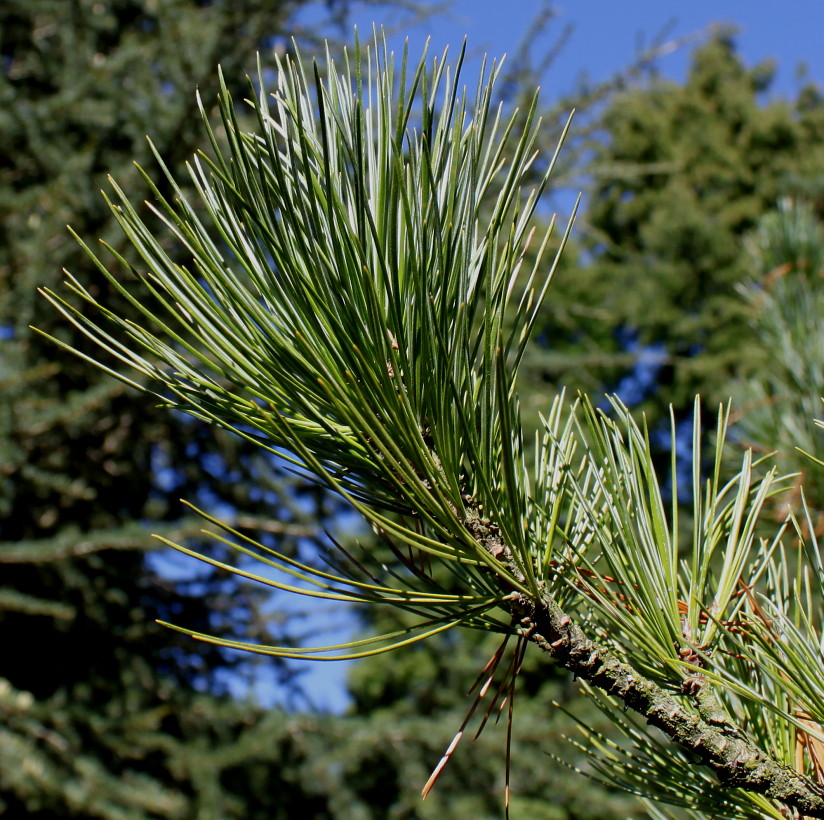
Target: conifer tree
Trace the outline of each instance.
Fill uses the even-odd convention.
[[[824,188],[824,102],[815,84],[806,84],[792,100],[770,96],[774,65],[768,62],[747,68],[736,51],[734,35],[722,32],[694,52],[686,82],[678,83],[650,73],[611,98],[591,144],[592,158],[585,170],[592,182],[577,229],[581,263],[570,253],[556,283],[556,298],[548,305],[539,338],[545,349],[529,358],[530,374],[550,383],[579,386],[588,391],[620,389],[629,404],[645,412],[652,430],[666,438],[668,405],[674,404],[682,420],[689,416],[693,396],[699,392],[712,408],[728,398],[730,379],[757,364],[739,342],[748,334],[747,315],[735,286],[750,274],[740,250],[744,237],[780,197],[801,191],[815,203]]]
[[[246,801],[267,804],[265,776],[252,779],[236,767],[242,748],[284,775],[281,803],[289,807],[289,787],[305,799],[297,778],[288,779],[300,756],[287,763],[279,756],[275,728],[254,706],[223,703],[230,681],[238,682],[246,663],[233,655],[171,639],[153,621],[178,615],[225,633],[271,635],[273,621],[260,610],[269,597],[238,585],[224,572],[159,567],[146,553],[151,529],[196,543],[199,530],[179,502],[181,495],[237,512],[239,526],[262,525],[272,542],[288,550],[317,533],[304,520],[328,520],[333,510],[317,491],[275,469],[271,460],[243,442],[146,404],[137,407],[127,390],[68,356],[55,359],[53,348],[27,329],[32,323],[59,335],[65,332],[36,295],[36,286],[60,282],[62,266],[92,272],[65,226],[123,247],[115,222],[98,193],[109,172],[131,185],[138,177],[131,163],[147,159],[149,132],[171,168],[178,168],[200,142],[195,87],[206,101],[216,97],[216,65],[221,61],[239,92],[259,50],[264,58],[288,46],[297,11],[314,4],[336,18],[344,4],[257,0],[213,4],[196,0],[77,0],[11,0],[0,8],[0,403],[0,624],[4,649],[0,663],[0,813],[10,817],[52,818],[251,817]],[[270,674],[291,697],[301,697],[287,666],[270,666]],[[96,293],[127,316],[130,307],[100,283]],[[265,754],[260,751],[263,724],[274,738]],[[304,44],[314,48],[318,33],[305,31]]]

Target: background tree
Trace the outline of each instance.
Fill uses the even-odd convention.
[[[619,389],[629,403],[646,413],[652,429],[666,429],[669,403],[687,414],[697,392],[712,406],[726,400],[731,376],[754,364],[739,343],[748,333],[746,313],[735,287],[750,274],[740,249],[743,238],[779,198],[802,188],[815,203],[824,182],[824,104],[817,89],[809,84],[792,100],[768,98],[774,67],[767,62],[750,69],[741,63],[731,34],[719,34],[695,51],[686,81],[682,85],[650,73],[611,100],[599,122],[604,130],[592,142],[592,160],[585,167],[593,182],[577,232],[582,235],[578,263],[570,253],[545,314],[546,322],[539,337],[545,349],[529,359],[537,378],[593,391]]]
[[[153,618],[185,613],[196,622],[243,635],[289,631],[262,613],[263,596],[236,584],[224,573],[158,566],[146,556],[151,528],[183,538],[196,533],[177,499],[184,496],[242,511],[247,520],[269,529],[272,542],[296,550],[296,539],[314,537],[301,522],[324,520],[333,512],[323,497],[238,440],[147,405],[138,408],[121,387],[67,357],[55,361],[52,349],[27,330],[31,323],[63,334],[34,291],[37,286],[62,279],[61,267],[89,270],[64,225],[123,246],[99,192],[109,171],[130,185],[137,178],[132,162],[147,160],[149,132],[173,169],[189,158],[200,138],[194,88],[208,101],[215,99],[215,66],[221,60],[234,88],[240,89],[259,49],[265,62],[296,33],[310,51],[318,44],[318,31],[299,30],[295,14],[314,4],[337,21],[346,4],[264,0],[212,3],[189,0],[118,0],[114,2],[24,0],[4,3],[0,15],[0,300],[0,425],[0,628],[5,639],[0,669],[0,811],[11,817],[252,817],[247,801],[260,807],[258,816],[276,817],[267,779],[275,779],[273,757],[279,772],[278,811],[289,812],[289,788],[312,805],[297,777],[288,774],[301,758],[258,709],[225,702],[230,679],[239,683],[246,662],[160,635]],[[302,703],[288,667],[269,665],[270,676]],[[240,767],[241,750],[264,761],[266,776]],[[126,315],[130,308],[110,291],[97,291]]]

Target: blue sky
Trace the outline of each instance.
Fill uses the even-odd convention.
[[[752,64],[771,57],[780,65],[774,92],[790,96],[799,86],[795,73],[799,62],[805,62],[813,79],[824,81],[824,50],[823,46],[824,4],[813,0],[786,0],[780,4],[752,2],[714,2],[695,0],[690,3],[653,2],[638,0],[579,0],[554,4],[558,17],[550,24],[543,45],[550,46],[568,23],[574,28],[570,38],[542,85],[549,100],[573,88],[577,77],[584,71],[595,80],[604,78],[628,64],[643,46],[647,46],[664,30],[668,39],[699,32],[714,23],[727,22],[741,28],[737,41],[745,62]],[[432,37],[432,45],[440,52],[446,45],[457,46],[467,35],[470,50],[497,56],[515,53],[542,3],[535,0],[454,0],[451,12],[407,30],[414,55],[427,35]],[[683,78],[689,59],[689,47],[662,58],[660,65],[663,73],[676,79]],[[360,26],[369,29],[372,22],[397,22],[398,13],[376,14],[374,10],[356,8],[355,19]]]
[[[537,46],[550,49],[567,25],[573,26],[571,36],[542,82],[542,99],[548,103],[572,91],[582,74],[594,81],[603,80],[624,67],[663,33],[668,41],[705,31],[714,23],[730,23],[741,29],[735,41],[746,64],[753,65],[767,59],[776,60],[778,71],[771,96],[794,96],[802,84],[797,75],[798,64],[806,63],[809,79],[824,83],[824,4],[811,0],[785,0],[779,5],[772,3],[694,1],[690,3],[644,2],[640,0],[582,0],[555,4],[558,14]],[[398,49],[408,36],[413,60],[420,52],[426,37],[431,37],[431,52],[440,53],[447,45],[456,50],[466,35],[471,56],[466,76],[471,76],[479,64],[479,55],[486,52],[491,56],[515,55],[542,3],[535,0],[454,0],[450,14],[440,15],[414,27],[397,30],[400,14],[386,10],[380,15],[368,7],[353,5],[353,20],[363,32],[370,32],[373,22],[396,30],[393,40]],[[345,684],[346,664],[309,664],[304,681],[316,703],[336,711],[346,706]],[[661,58],[659,68],[664,75],[679,80],[684,78],[689,63],[690,45]],[[265,691],[258,691],[265,701],[269,699]]]

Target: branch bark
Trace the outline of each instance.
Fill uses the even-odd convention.
[[[609,651],[590,640],[579,626],[546,594],[538,600],[512,589],[509,596],[511,616],[525,637],[575,676],[621,700],[628,709],[632,709],[715,772],[722,786],[743,789],[769,797],[797,810],[806,818],[824,818],[824,788],[790,767],[780,764],[748,740],[723,710],[703,709],[703,715],[692,713],[661,687],[639,674]],[[464,524],[483,548],[505,564],[515,577],[524,580],[524,576],[501,537],[500,529],[471,506],[465,512]]]
[[[548,596],[536,601],[514,591],[511,595],[511,612],[528,639],[574,675],[615,697],[663,732],[672,740],[691,752],[714,771],[723,786],[748,790],[777,800],[811,818],[824,818],[824,789],[795,770],[779,763],[742,736],[731,735],[726,721],[719,727],[684,708],[674,697],[618,659],[608,650],[595,644]]]

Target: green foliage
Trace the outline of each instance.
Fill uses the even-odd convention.
[[[824,490],[820,470],[802,453],[815,454],[822,451],[821,433],[809,420],[820,414],[821,390],[824,379],[824,298],[819,279],[824,266],[824,231],[816,214],[807,202],[784,199],[776,210],[764,216],[745,243],[751,277],[739,289],[749,308],[752,344],[761,354],[760,366],[747,378],[738,382],[735,396],[741,417],[736,428],[741,442],[761,452],[776,451],[783,470],[798,474],[798,488],[802,485],[808,506],[820,516],[824,505]],[[801,498],[787,500],[797,512],[801,506]]]
[[[244,660],[173,638],[153,620],[183,614],[193,624],[235,636],[291,631],[289,622],[277,627],[260,609],[268,598],[231,582],[224,573],[183,569],[178,582],[167,579],[147,557],[149,527],[168,537],[199,544],[199,527],[179,501],[180,495],[244,511],[238,522],[268,529],[270,541],[292,551],[298,538],[314,537],[306,522],[331,518],[330,502],[303,481],[283,476],[254,447],[202,425],[135,403],[122,386],[65,355],[55,360],[53,347],[28,330],[29,323],[63,334],[35,287],[61,281],[63,264],[88,274],[90,267],[64,225],[122,246],[117,227],[98,192],[109,170],[130,186],[137,178],[132,162],[150,156],[145,135],[150,131],[171,168],[177,168],[201,140],[193,88],[213,99],[218,60],[241,89],[256,50],[287,44],[294,13],[308,4],[278,0],[205,3],[194,0],[120,0],[114,2],[22,0],[3,4],[0,16],[0,332],[0,620],[4,650],[0,664],[0,812],[10,817],[246,817],[252,786],[266,794],[260,773],[256,783],[213,756],[210,768],[195,764],[213,742],[249,750],[260,743],[261,710],[246,705],[222,706],[228,687],[220,669],[245,667]],[[270,676],[299,698],[291,670],[276,666]],[[96,293],[126,315],[130,307],[99,284]],[[284,762],[269,755],[264,763],[270,773]],[[273,505],[280,513],[279,527],[269,526]]]
[[[617,389],[624,379],[639,381],[627,401],[645,412],[651,429],[659,433],[668,427],[667,408],[672,403],[681,415],[689,412],[694,395],[701,394],[711,408],[727,401],[730,377],[760,362],[741,341],[749,336],[746,312],[735,287],[751,273],[739,249],[742,238],[779,197],[803,187],[812,200],[820,197],[824,180],[824,104],[815,87],[804,88],[793,101],[768,97],[773,69],[769,63],[747,68],[736,53],[732,36],[718,36],[695,51],[686,81],[682,85],[650,74],[644,83],[633,84],[609,102],[592,146],[592,160],[586,167],[593,180],[577,230],[582,236],[580,263],[563,265],[541,330],[548,351],[530,356],[530,372],[557,383],[598,391]]]
[[[59,283],[64,265],[88,280],[94,271],[64,226],[124,248],[122,236],[98,192],[110,172],[129,190],[140,184],[132,162],[151,163],[146,133],[176,173],[202,140],[194,88],[208,109],[215,97],[218,61],[237,100],[242,99],[256,49],[267,56],[294,31],[309,54],[319,33],[285,20],[309,4],[272,0],[204,4],[193,0],[130,0],[111,3],[22,0],[3,4],[0,27],[4,68],[0,80],[0,425],[0,624],[4,637],[0,754],[0,802],[8,817],[283,817],[383,818],[452,815],[459,804],[469,816],[498,818],[503,775],[497,754],[501,736],[492,734],[465,750],[436,792],[422,805],[415,787],[423,783],[463,715],[465,692],[475,674],[473,648],[462,665],[454,661],[464,644],[452,640],[432,657],[433,678],[414,685],[441,710],[400,724],[385,696],[396,691],[405,710],[406,698],[379,665],[357,672],[377,683],[374,699],[357,698],[356,714],[343,718],[263,710],[245,702],[233,704],[217,669],[244,663],[243,656],[217,654],[155,627],[152,618],[174,619],[241,638],[283,636],[304,613],[292,604],[285,625],[258,608],[270,598],[231,583],[221,571],[209,577],[183,563],[173,567],[184,579],[173,583],[145,559],[152,531],[194,546],[201,524],[186,518],[181,495],[209,507],[219,500],[240,511],[233,522],[291,553],[295,539],[312,538],[337,511],[319,491],[279,474],[254,446],[134,400],[124,387],[69,356],[60,356],[27,329],[30,323],[76,343],[34,289]],[[550,790],[580,816],[582,794],[536,754],[517,785],[519,799],[536,801]],[[563,727],[548,728],[539,709],[516,728],[522,738],[537,743]],[[268,673],[293,695],[292,707],[304,704],[292,667]],[[131,308],[100,280],[94,286],[97,296],[126,316]],[[396,3],[407,10],[404,21],[423,13],[417,4]],[[191,693],[191,684],[208,685],[218,696]],[[447,687],[439,683],[446,668],[458,672]],[[589,816],[601,817],[607,806],[598,799]],[[328,11],[336,22],[345,9],[336,2]]]
[[[529,508],[514,379],[552,271],[532,286],[544,254],[538,253],[515,325],[505,329],[504,318],[528,239],[530,219],[543,184],[521,202],[520,186],[531,164],[537,122],[519,134],[491,108],[495,66],[471,103],[458,90],[458,76],[438,61],[430,75],[423,62],[408,72],[404,56],[397,93],[392,60],[384,45],[365,63],[358,47],[340,75],[328,56],[325,83],[317,72],[313,89],[297,64],[280,64],[272,110],[262,83],[256,104],[258,131],[241,133],[227,89],[223,88],[221,113],[230,151],[221,153],[213,130],[208,131],[217,158],[197,160],[190,172],[213,225],[204,224],[178,188],[175,204],[150,187],[163,225],[194,257],[191,269],[175,264],[119,187],[112,208],[151,276],[114,253],[158,304],[142,305],[96,257],[97,266],[163,337],[118,317],[71,276],[71,288],[115,325],[104,331],[85,311],[46,294],[82,332],[160,387],[150,389],[171,407],[225,427],[268,449],[286,447],[292,460],[349,501],[400,552],[409,548],[453,564],[466,593],[450,596],[410,561],[399,578],[375,568],[371,583],[319,571],[274,552],[274,566],[318,586],[321,595],[352,601],[388,602],[425,613],[424,634],[463,622],[481,628],[509,631],[486,612],[503,600],[490,578],[500,576],[511,589],[538,591],[523,525],[539,517]],[[489,527],[480,510],[496,510],[495,532],[516,550],[517,576],[479,543],[455,510],[474,508],[478,530]],[[264,563],[266,548],[246,539]],[[397,515],[416,518],[415,525],[399,522]],[[420,134],[409,119],[420,116]]]
[[[277,60],[277,86],[270,99],[262,70],[252,90],[253,131],[240,126],[228,87],[221,81],[219,129],[201,108],[212,152],[199,154],[188,170],[204,216],[156,152],[169,196],[143,171],[153,202],[143,214],[116,183],[110,207],[135,255],[132,259],[106,242],[106,260],[80,241],[103,277],[141,321],[126,319],[70,273],[71,298],[43,291],[59,312],[109,357],[106,363],[62,341],[58,343],[171,408],[223,428],[266,451],[282,453],[298,470],[342,497],[364,516],[385,547],[342,548],[326,569],[259,541],[203,511],[212,538],[243,556],[236,566],[182,544],[176,547],[220,569],[283,591],[373,606],[388,605],[412,617],[391,630],[330,646],[266,645],[226,638],[181,622],[177,629],[210,644],[284,657],[359,658],[440,636],[455,625],[504,636],[470,691],[478,690],[469,713],[423,791],[426,796],[480,705],[480,728],[505,704],[511,726],[516,683],[529,643],[584,680],[599,706],[638,749],[628,754],[585,727],[599,776],[629,791],[701,814],[715,804],[733,817],[784,816],[785,810],[824,817],[820,788],[803,774],[815,765],[824,714],[820,692],[819,620],[812,607],[823,595],[818,546],[811,540],[791,565],[784,545],[789,523],[768,539],[757,537],[766,502],[786,484],[772,469],[759,478],[748,450],[732,477],[722,475],[728,411],[719,412],[715,454],[705,475],[700,405],[693,407],[691,540],[684,545],[679,521],[677,424],[671,421],[670,502],[666,500],[649,432],[617,398],[603,412],[583,398],[568,409],[560,396],[542,421],[533,470],[526,467],[517,388],[518,371],[556,265],[544,265],[552,225],[542,232],[531,269],[516,289],[533,231],[536,204],[555,161],[527,193],[539,125],[531,102],[522,131],[492,106],[496,67],[479,78],[474,99],[459,85],[459,66],[396,63],[379,36],[370,47],[345,53],[341,70],[329,56],[311,75],[296,60]],[[648,727],[621,718],[599,692],[616,696],[680,746],[670,754]],[[709,768],[693,774],[695,756]],[[247,558],[266,568],[255,574]],[[137,373],[118,373],[117,362]]]

